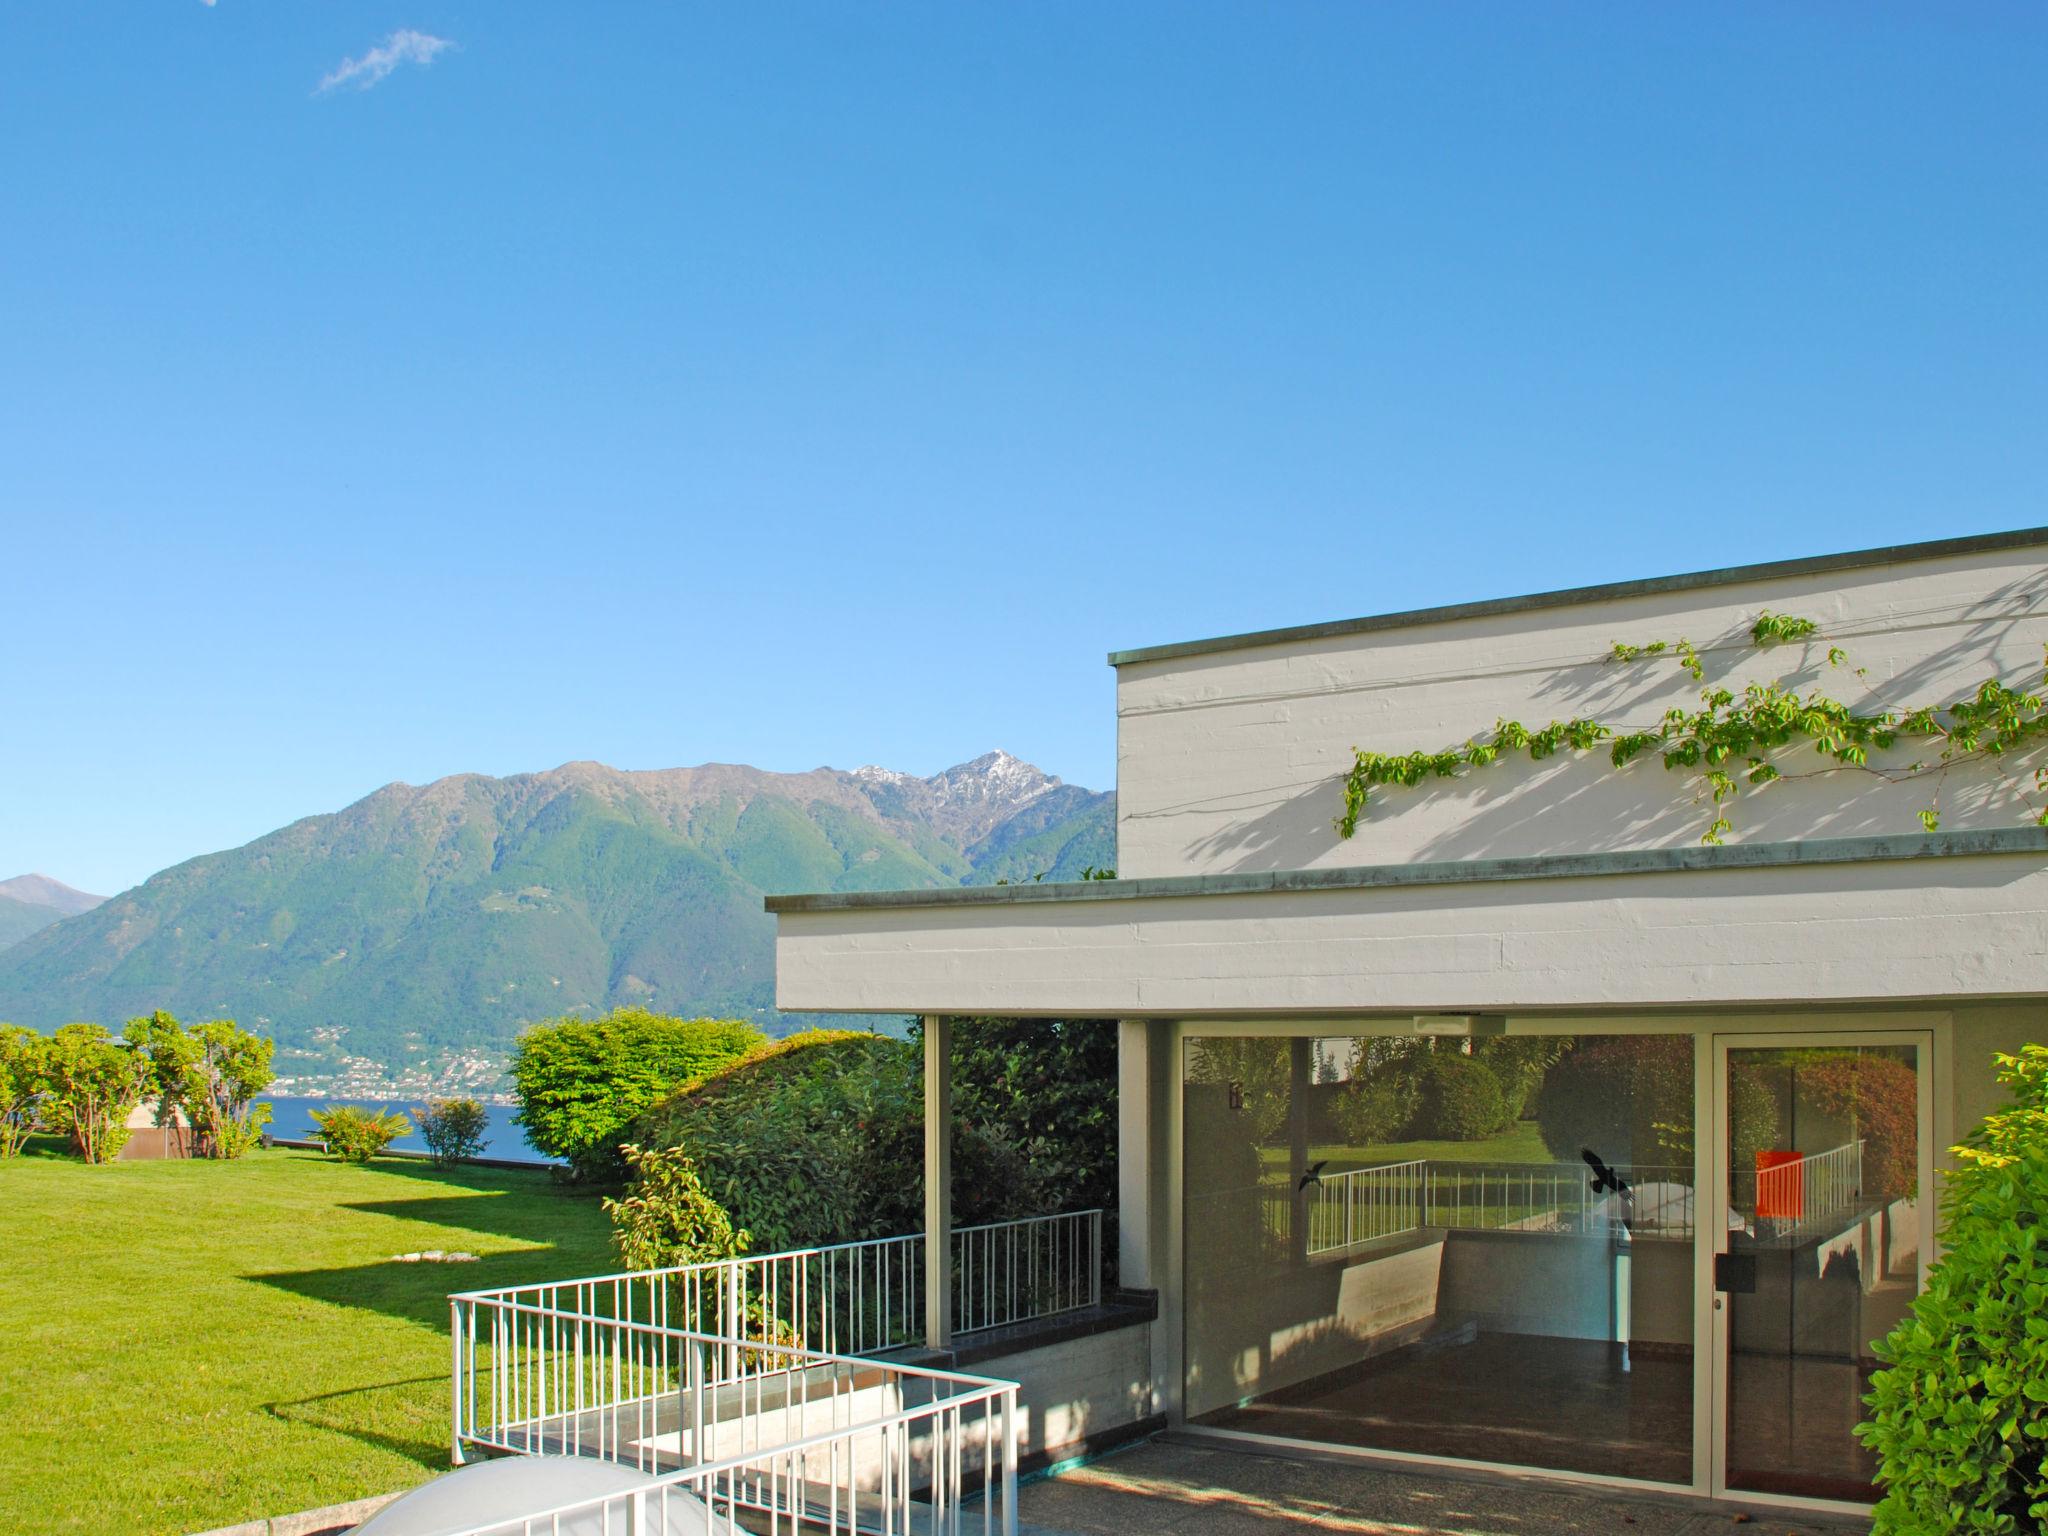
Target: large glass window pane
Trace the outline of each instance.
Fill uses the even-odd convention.
[[[1184,1059],[1186,1403],[1198,1422],[1339,1444],[1684,1483],[1691,1478],[1695,1075],[1691,1036],[1447,1037],[1191,1038]]]
[[[1721,1279],[1728,1291],[1727,1483],[1732,1489],[1859,1501],[1875,1499],[1875,1460],[1852,1436],[1876,1361],[1871,1347],[1905,1316],[1917,1291],[1921,1226],[1919,1175],[1919,1053],[1913,1045],[1730,1049],[1727,1054],[1727,1155],[1732,1217]]]

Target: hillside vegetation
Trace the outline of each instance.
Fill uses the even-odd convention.
[[[1114,800],[1065,784],[1000,753],[924,779],[877,769],[782,775],[726,765],[631,774],[588,762],[504,779],[473,775],[385,788],[341,812],[302,820],[238,849],[194,859],[0,951],[0,1018],[46,1029],[73,1019],[119,1020],[161,1007],[188,1017],[233,1017],[295,1050],[361,1057],[396,1067],[455,1048],[504,1049],[523,1025],[541,1018],[638,1004],[673,1014],[739,1016],[782,1033],[772,996],[772,918],[761,908],[764,893],[945,886],[1006,878],[1068,878],[1113,860]]]

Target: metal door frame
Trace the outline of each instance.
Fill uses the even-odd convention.
[[[1731,1207],[1727,1078],[1730,1051],[1744,1049],[1909,1045],[1916,1048],[1919,1216],[1918,1289],[1924,1289],[1933,1253],[1936,1197],[1934,1174],[1935,1030],[1867,1030],[1770,1033],[1716,1032],[1702,1039],[1700,1056],[1710,1056],[1703,1086],[1711,1110],[1700,1123],[1710,1132],[1697,1138],[1696,1189],[1711,1193],[1711,1201],[1696,1203],[1696,1351],[1706,1368],[1696,1375],[1696,1404],[1705,1404],[1705,1422],[1695,1424],[1695,1449],[1707,1453],[1705,1490],[1718,1499],[1851,1514],[1868,1512],[1870,1504],[1732,1489],[1727,1484],[1727,1409],[1730,1367],[1729,1312],[1713,1280],[1714,1256],[1727,1250],[1726,1213]]]

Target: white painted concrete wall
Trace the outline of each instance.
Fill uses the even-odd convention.
[[[1109,1016],[1292,1015],[1322,1011],[1438,1012],[2015,998],[2048,993],[2048,858],[2029,853],[1883,862],[1299,892],[783,913],[777,941],[778,1004],[785,1009]]]
[[[2040,684],[2048,632],[2048,547],[2035,547],[1285,643],[1126,665],[1119,670],[1119,873],[1123,878],[1462,859],[1696,844],[1713,815],[1691,776],[1644,759],[1617,774],[1602,751],[1531,764],[1525,759],[1410,789],[1382,789],[1354,839],[1340,842],[1333,829],[1354,747],[1391,752],[1445,749],[1514,718],[1533,727],[1579,714],[1631,728],[1653,728],[1668,707],[1697,708],[1700,687],[1668,657],[1621,665],[1606,659],[1614,642],[1691,639],[1706,660],[1706,682],[1734,688],[1771,678],[1822,689],[1860,709],[1946,703],[1995,675],[2016,686]],[[1735,842],[1914,832],[1933,784],[1894,785],[1870,773],[1836,770],[1741,792],[1731,808]],[[1950,774],[1939,792],[1943,827],[2012,826],[2027,821],[2022,794],[2038,758],[2003,773],[1979,767]],[[1757,651],[1748,632],[1763,609],[1813,618],[1822,628],[1815,640]],[[1786,772],[1810,774],[1822,764],[1808,749],[1786,757]],[[1850,653],[1840,668],[1825,660],[1831,644]]]
[[[1043,1454],[1055,1460],[1076,1452],[1086,1439],[1138,1423],[1159,1411],[1153,1364],[1153,1324],[1137,1324],[976,1362],[967,1373],[1020,1383],[1017,1424],[1020,1459]],[[905,1408],[904,1393],[877,1375],[856,1390],[789,1401],[772,1392],[766,1409],[744,1407],[729,1391],[703,1436],[702,1459],[739,1457],[757,1449],[871,1423]],[[976,1406],[958,1427],[968,1458],[970,1491],[979,1489],[981,1457],[1000,1455],[1000,1416],[986,1417]],[[863,1429],[849,1440],[854,1487],[872,1491],[882,1484],[882,1456],[895,1453],[880,1433]],[[699,1459],[697,1436],[686,1426],[665,1428],[635,1440],[627,1429],[625,1441],[671,1461]],[[912,1435],[907,1449],[916,1482],[930,1477],[930,1437],[921,1428]],[[920,1391],[911,1389],[911,1405],[925,1401]]]

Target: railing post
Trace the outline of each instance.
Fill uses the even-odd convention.
[[[926,1015],[923,1022],[924,1052],[925,1312],[925,1343],[935,1351],[949,1347],[952,1335],[951,1173],[952,1076],[951,1021],[942,1015]]]
[[[464,1431],[463,1350],[462,1303],[460,1298],[450,1297],[451,1369],[451,1394],[450,1437],[451,1467],[463,1466],[462,1444]]]
[[[1100,1305],[1103,1253],[1102,1236],[1103,1212],[1098,1208],[1090,1213],[1091,1249],[1089,1303],[1090,1307]]]
[[[1017,1536],[1018,1522],[1017,1494],[1018,1450],[1016,1418],[1017,1389],[1013,1385],[1002,1393],[1002,1452],[1003,1536]]]

